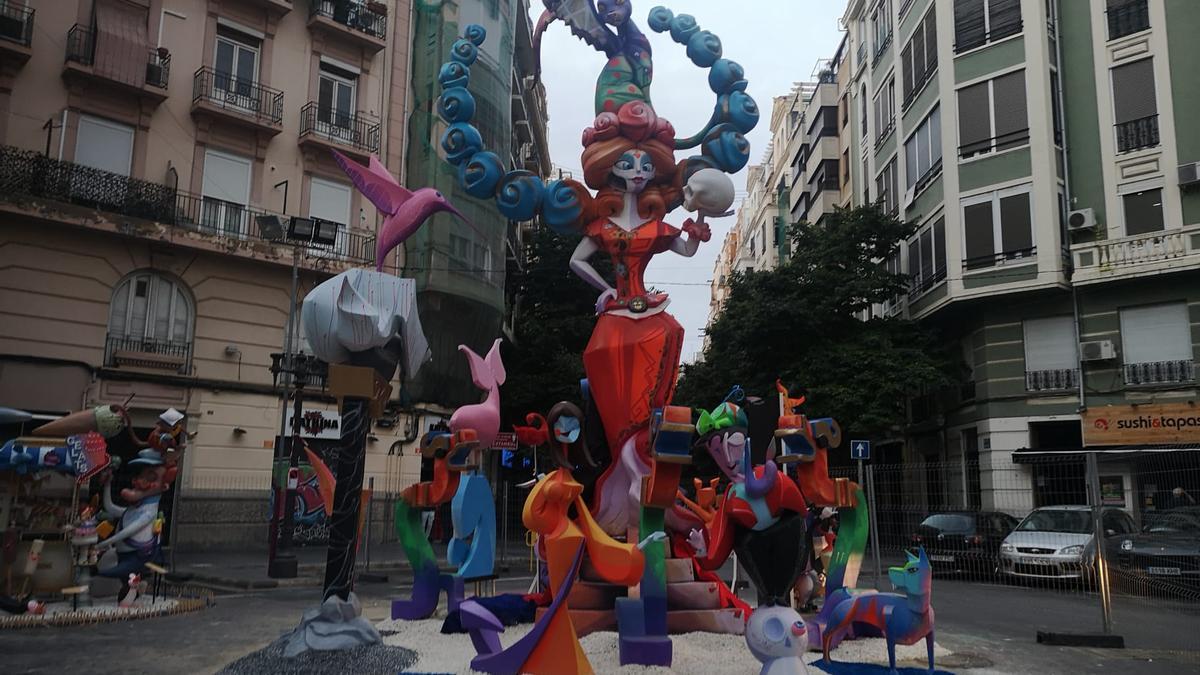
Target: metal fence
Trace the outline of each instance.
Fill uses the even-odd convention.
[[[1174,449],[1092,452],[1028,451],[986,453],[980,461],[916,462],[866,467],[863,479],[873,520],[872,535],[864,561],[862,585],[887,587],[887,566],[901,563],[905,550],[924,547],[937,576],[973,583],[1031,588],[1047,603],[1073,598],[1084,610],[1080,625],[1101,630],[1119,629],[1124,608],[1131,618],[1137,605],[1200,617],[1200,451]],[[858,480],[855,469],[831,469],[831,473]]]

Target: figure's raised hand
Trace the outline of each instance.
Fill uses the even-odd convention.
[[[695,551],[697,555],[703,557],[707,551],[707,546],[703,531],[696,529],[692,529],[688,536],[688,542]]]
[[[638,550],[643,550],[652,543],[659,542],[664,540],[668,537],[665,532],[660,530],[650,534],[637,544]]]

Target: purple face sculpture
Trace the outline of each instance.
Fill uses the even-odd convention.
[[[605,23],[615,27],[619,27],[626,23],[630,19],[632,11],[631,0],[598,0],[596,4],[597,13]]]
[[[704,444],[710,455],[727,478],[735,482],[744,480],[743,469],[743,455],[747,440],[745,432],[739,429],[728,429],[710,436]]]

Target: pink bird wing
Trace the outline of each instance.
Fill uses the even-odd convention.
[[[350,178],[355,187],[373,204],[381,211],[389,215],[396,213],[402,205],[412,196],[411,192],[401,186],[395,181],[378,160],[372,157],[373,164],[369,169],[352,160],[335,150],[331,150],[337,163]]]

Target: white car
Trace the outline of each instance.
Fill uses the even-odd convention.
[[[1016,577],[1050,579],[1087,579],[1091,577],[1095,555],[1093,510],[1090,506],[1067,505],[1042,507],[1034,510],[1006,537],[1000,547],[1000,572]],[[1136,526],[1128,514],[1118,508],[1104,507],[1101,513],[1106,537],[1125,535],[1136,531]]]

